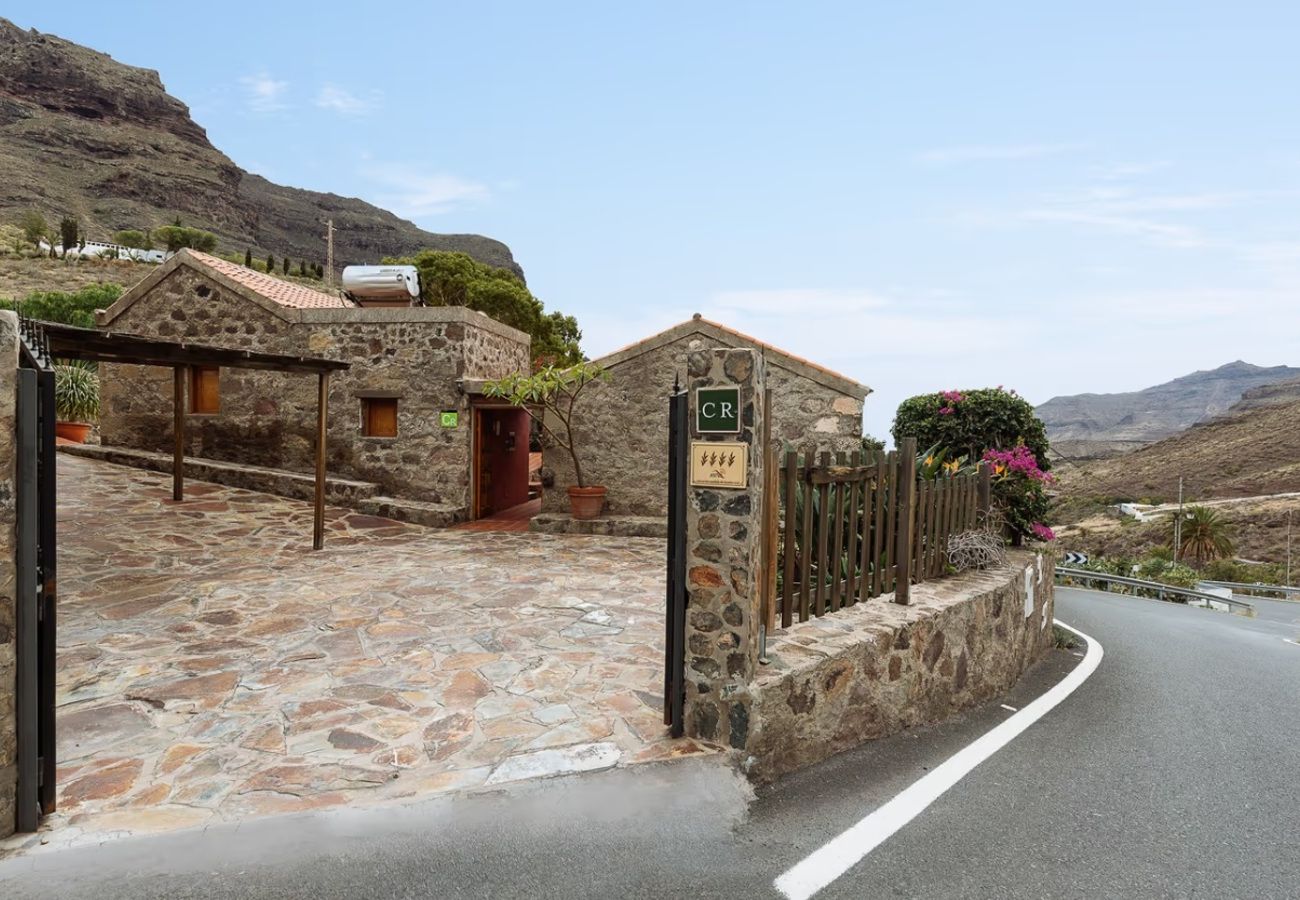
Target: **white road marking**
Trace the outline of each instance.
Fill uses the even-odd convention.
[[[776,878],[773,886],[789,900],[806,900],[833,882],[907,824],[971,771],[1007,744],[1066,698],[1088,679],[1100,664],[1104,651],[1098,641],[1055,619],[1057,624],[1088,642],[1084,659],[1054,687],[930,771],[893,798]]]
[[[1016,708],[1004,703],[1005,704],[1001,704],[1001,708],[1012,712],[1016,712],[1017,710]]]

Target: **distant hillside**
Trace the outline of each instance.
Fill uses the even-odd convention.
[[[50,35],[23,30],[0,17],[0,220],[13,221],[21,211],[35,207],[54,224],[64,215],[76,216],[91,239],[107,239],[115,230],[148,228],[176,220],[218,233],[225,250],[242,253],[247,246],[261,257],[268,253],[324,263],[324,222],[334,219],[337,264],[377,262],[382,255],[401,255],[425,248],[462,251],[483,262],[523,274],[506,244],[480,235],[431,233],[362,200],[277,185],[241,169],[210,143],[203,128],[194,122],[186,105],[167,93],[157,72],[124,65],[102,53]]]
[[[1183,476],[1185,495],[1192,500],[1255,496],[1300,490],[1300,392],[1300,378],[1252,389],[1226,412],[1144,448],[1115,458],[1087,462],[1081,465],[1057,464],[1059,493],[1069,498],[1100,497],[1161,501],[1175,501],[1179,475]]]
[[[1114,456],[1174,435],[1193,425],[1228,411],[1250,390],[1300,377],[1300,369],[1286,366],[1262,367],[1237,361],[1209,371],[1200,371],[1136,392],[1108,394],[1084,394],[1054,398],[1037,407],[1036,412],[1046,425],[1049,441],[1057,452],[1072,459]]]

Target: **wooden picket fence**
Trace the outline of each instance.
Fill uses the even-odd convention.
[[[773,455],[768,468],[775,473],[768,483],[769,504],[765,612],[768,628],[790,626],[892,592],[896,602],[908,603],[911,584],[943,576],[947,569],[947,549],[950,536],[976,527],[980,512],[988,507],[988,470],[970,475],[945,475],[933,480],[917,479],[915,440],[906,439],[898,451],[885,454],[820,454],[813,460],[793,451]]]

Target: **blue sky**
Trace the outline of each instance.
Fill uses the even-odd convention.
[[[206,6],[67,2],[12,10],[15,21],[92,46],[130,64],[156,69],[220,148],[241,165],[283,183],[366,198],[435,231],[483,233],[507,241],[546,305],[579,316],[589,354],[605,353],[699,311],[870,384],[866,427],[883,435],[901,398],[923,391],[1004,384],[1039,402],[1059,393],[1134,389],[1240,358],[1263,365],[1300,364],[1300,126],[1295,97],[1300,78],[1300,8],[1288,3],[1100,2],[1083,3],[527,4],[386,3],[335,10],[320,2]]]

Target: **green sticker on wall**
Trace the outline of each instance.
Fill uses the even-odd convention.
[[[440,414],[440,423],[443,428],[454,428],[458,427],[459,415],[457,411],[442,411]]]

